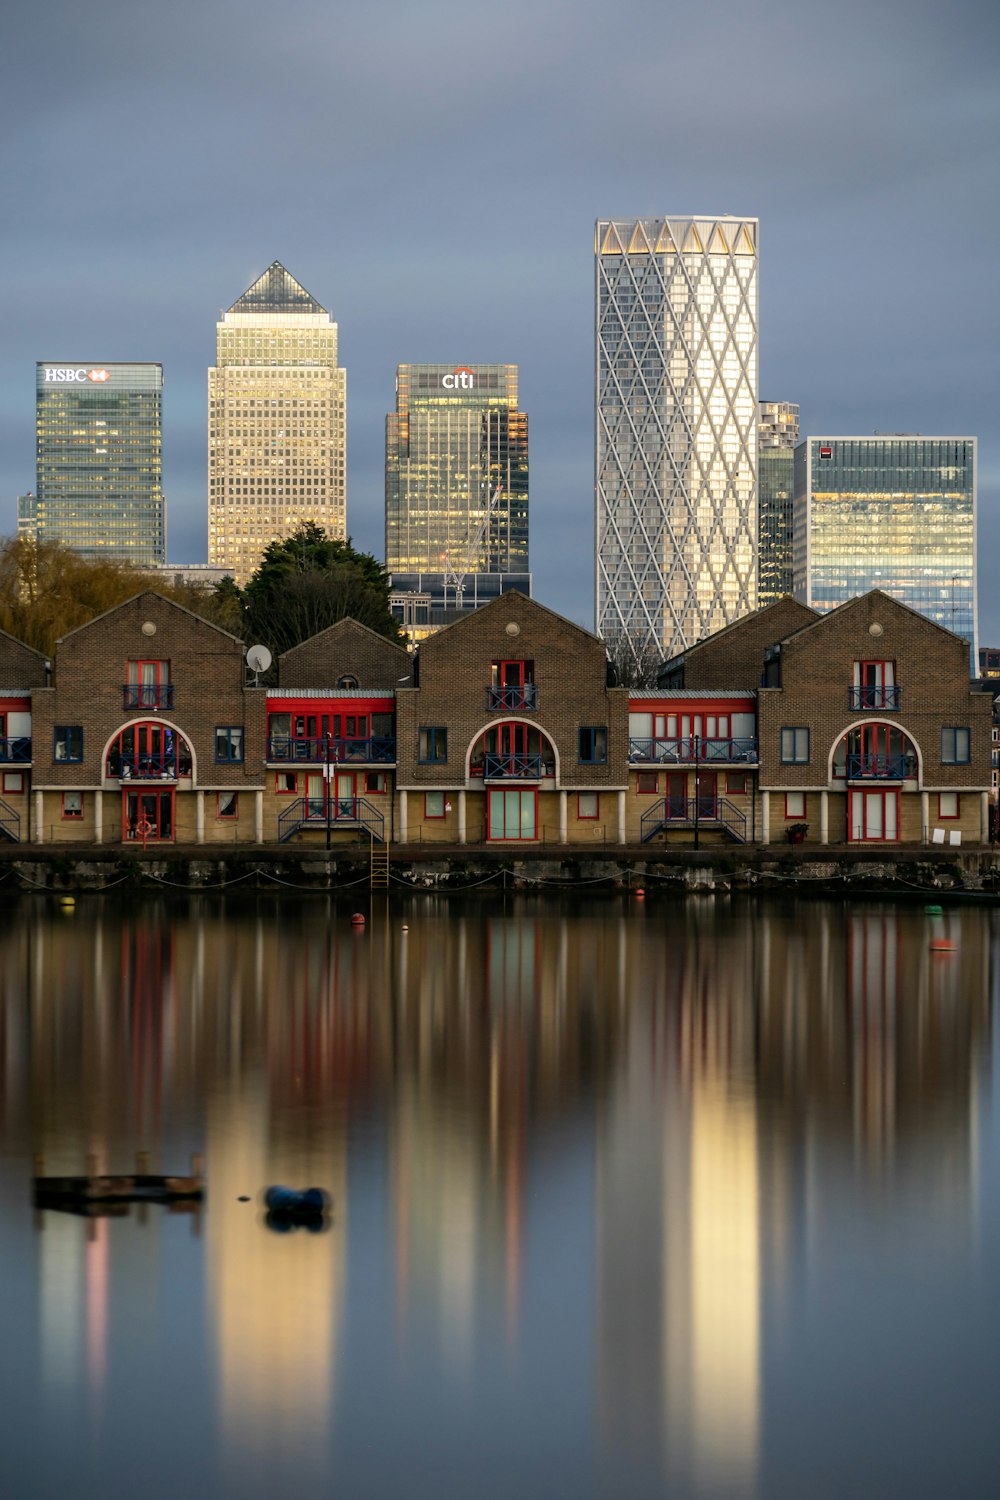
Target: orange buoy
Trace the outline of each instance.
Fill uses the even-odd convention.
[[[353,913],[351,920],[353,926],[365,926],[365,916],[361,913]]]
[[[929,946],[932,951],[947,952],[955,951],[957,945],[942,939],[935,939],[930,942]]]
[[[645,895],[644,888],[640,887],[635,889],[633,893],[637,899],[643,899]]]

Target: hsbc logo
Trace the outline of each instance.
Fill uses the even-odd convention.
[[[444,388],[452,390],[457,389],[468,390],[474,388],[475,381],[473,371],[468,367],[458,367],[453,372],[442,377],[441,383]]]
[[[102,368],[88,369],[84,367],[46,367],[44,373],[46,383],[71,383],[88,381],[98,383],[107,382],[112,377],[109,370]]]

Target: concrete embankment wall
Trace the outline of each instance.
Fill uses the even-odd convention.
[[[707,851],[627,849],[553,854],[552,848],[532,850],[405,847],[390,850],[390,889],[463,892],[550,888],[587,890],[643,888],[648,893],[724,892],[843,895],[972,895],[1000,900],[1000,853],[992,848],[956,850],[920,849],[715,848]],[[19,846],[0,852],[0,892],[80,892],[162,890],[328,891],[362,889],[369,884],[370,858],[368,847],[344,847],[331,851],[263,847],[208,854],[203,847],[147,850],[65,847],[31,851]]]

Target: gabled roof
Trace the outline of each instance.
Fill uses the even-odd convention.
[[[496,598],[474,610],[469,610],[458,619],[432,634],[420,643],[419,649],[424,651],[449,633],[467,628],[475,621],[494,611],[510,606],[510,601],[517,601],[525,604],[585,637],[589,642],[596,642],[606,652],[606,643],[598,636],[518,590],[510,588]]]
[[[964,638],[897,598],[881,589],[872,589],[847,601],[782,637],[782,641],[796,639],[803,634],[821,627],[838,617],[875,599],[882,600],[890,607],[904,612],[922,624],[942,633],[954,641],[961,641],[967,648],[969,644]]]
[[[279,664],[293,654],[324,639],[324,637],[346,634],[352,631],[364,632],[375,642],[398,651],[405,658],[409,658],[407,647],[401,642],[392,640],[350,616],[345,617],[293,646],[279,656]]]
[[[302,286],[277,259],[265,271],[227,311],[235,313],[326,313],[326,309],[302,287]]]
[[[98,622],[131,605],[144,598],[154,599],[160,604],[164,604],[196,621],[202,626],[242,645],[241,639],[186,607],[151,589],[145,589],[113,606],[107,610],[67,632],[54,643],[58,646],[81,631],[89,628]]]
[[[709,635],[702,638],[661,663],[658,672],[664,672],[674,664],[682,662],[686,656],[709,644],[714,644],[732,632],[744,629],[753,622],[758,622],[769,614],[780,609],[786,609],[790,603],[809,613],[813,618],[805,624],[810,625],[823,618],[817,611],[797,600],[792,595],[786,594],[778,599],[750,613],[743,615]],[[788,632],[778,639],[786,639],[790,635],[798,632]]]
[[[0,629],[0,638],[10,642],[19,648],[23,651],[28,652],[38,657],[43,664],[47,664],[49,659],[44,653],[30,646],[15,636],[10,633]]]

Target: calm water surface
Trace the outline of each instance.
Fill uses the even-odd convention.
[[[506,908],[422,901],[372,912],[363,931],[325,898],[276,902],[15,904],[0,910],[0,1496],[241,1500],[302,1493],[349,1497],[775,1497],[801,1500],[992,1496],[1000,1486],[1000,1121],[992,1082],[999,918],[992,910],[803,904],[507,902]],[[130,1169],[141,1149],[155,1171],[181,1171],[203,1150],[210,1192],[198,1214],[148,1207],[91,1219],[31,1207],[32,1157],[50,1173]],[[260,1191],[270,1182],[326,1186],[335,1204],[325,1232],[274,1232],[261,1213]]]

